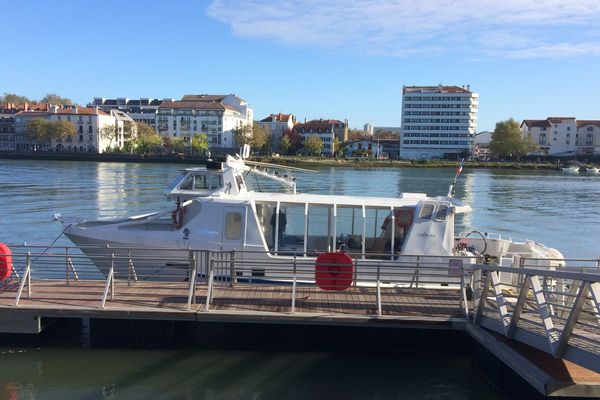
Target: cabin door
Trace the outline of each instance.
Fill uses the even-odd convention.
[[[246,225],[247,215],[245,207],[237,206],[224,206],[224,212],[222,232],[222,250],[228,251],[229,250],[244,250],[246,243]]]

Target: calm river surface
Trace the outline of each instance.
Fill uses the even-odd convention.
[[[470,366],[467,357],[450,355],[440,359],[425,355],[398,354],[386,355],[280,352],[201,351],[181,350],[158,351],[94,350],[57,346],[45,346],[41,349],[0,347],[0,398],[64,399],[131,398],[270,399],[332,399],[337,398],[360,399],[467,399],[498,398]],[[109,218],[154,211],[169,206],[161,192],[184,165],[7,160],[0,160],[0,242],[10,243],[49,244],[60,236],[60,223],[50,221],[54,213],[91,218]],[[459,219],[457,229],[499,233],[518,239],[532,239],[558,249],[567,257],[592,258],[600,257],[600,206],[600,177],[570,176],[548,171],[517,171],[465,170],[458,183],[457,197],[473,207],[474,212]],[[324,168],[317,174],[298,173],[298,191],[320,193],[395,196],[402,192],[424,192],[430,195],[445,195],[454,174],[454,169]],[[65,238],[59,237],[56,244],[70,244]]]

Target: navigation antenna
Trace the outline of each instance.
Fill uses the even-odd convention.
[[[455,176],[449,188],[449,191],[447,197],[449,197],[453,198],[455,195],[456,182],[458,177],[461,173],[463,169],[464,165],[464,158],[463,158],[457,168]]]

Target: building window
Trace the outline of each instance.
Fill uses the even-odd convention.
[[[79,141],[82,142],[83,142],[83,135],[79,135]]]
[[[570,134],[567,134],[566,137],[566,144],[569,145],[570,143]]]
[[[91,125],[89,126],[88,127],[88,133],[91,133],[89,134],[93,133],[93,129]]]
[[[541,145],[545,145],[546,143],[546,134],[540,134],[539,139],[539,144]]]
[[[592,145],[593,143],[593,138],[594,134],[592,133],[588,133],[586,137],[586,145]]]
[[[594,130],[595,129],[591,126],[587,127],[587,129],[588,132],[593,132]]]
[[[83,133],[83,126],[81,125],[78,126],[79,132],[80,134]]]

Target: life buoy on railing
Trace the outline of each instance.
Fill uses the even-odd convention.
[[[344,252],[330,252],[328,253],[323,253],[317,258],[315,268],[315,280],[320,289],[327,290],[331,290],[342,291],[348,288],[352,283],[354,270],[352,258]]]
[[[183,222],[185,214],[185,209],[184,207],[180,207],[180,208],[173,211],[171,216],[172,218],[173,224],[176,229],[180,229],[183,225]]]
[[[10,277],[12,273],[12,265],[13,267],[12,258],[12,253],[9,247],[5,243],[0,243],[0,281],[3,281]]]

